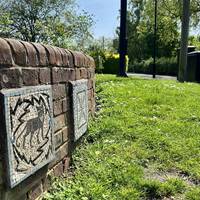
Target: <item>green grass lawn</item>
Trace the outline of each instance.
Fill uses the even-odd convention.
[[[60,179],[55,181],[50,192],[46,195],[45,199],[54,200],[111,200],[176,199],[200,200],[200,85],[189,83],[179,83],[175,81],[161,80],[147,80],[132,78],[119,78],[109,75],[99,75],[97,78],[97,85],[96,89],[97,93],[99,110],[95,119],[91,121],[88,134],[83,138],[83,142],[73,154],[73,158],[74,176],[66,179]]]

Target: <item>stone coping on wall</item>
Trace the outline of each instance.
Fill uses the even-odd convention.
[[[94,59],[91,57],[81,52],[73,51],[49,45],[42,44],[29,42],[20,41],[14,39],[0,38],[0,68],[21,67],[49,67],[53,66],[54,67],[66,67],[70,68],[77,67],[94,68],[95,66]]]

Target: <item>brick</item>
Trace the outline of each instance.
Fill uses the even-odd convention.
[[[41,84],[50,84],[51,82],[51,69],[47,68],[40,68],[39,71],[39,80]]]
[[[0,87],[1,89],[6,88],[18,88],[22,87],[22,83],[23,83],[21,71],[18,69],[1,69],[0,72]]]
[[[64,127],[66,128],[62,129],[62,137],[63,143],[67,142],[70,138],[69,132],[70,133],[69,127]]]
[[[13,39],[6,39],[7,41],[10,45],[13,55],[13,59],[15,63],[16,64],[22,66],[26,66],[27,64],[27,59],[26,50],[24,46],[20,41]]]
[[[36,50],[38,55],[39,65],[42,66],[47,66],[48,64],[48,62],[46,50],[41,44],[36,43],[32,43]]]
[[[63,113],[63,105],[62,100],[56,100],[58,101],[54,101],[53,104],[54,116],[57,116]]]
[[[65,49],[65,51],[68,55],[69,62],[69,66],[70,68],[74,68],[75,67],[74,62],[74,58],[71,51]]]
[[[87,69],[85,68],[81,68],[81,79],[87,79]]]
[[[88,98],[90,101],[93,97],[93,90],[91,89],[89,90],[88,91]]]
[[[86,63],[87,61],[87,67],[90,68],[95,68],[95,63],[94,59],[90,56],[89,55],[85,55],[87,60]]]
[[[67,125],[67,119],[66,114],[61,114],[63,115],[60,115],[54,118],[55,123],[54,126],[54,131],[56,132],[61,129],[65,126]]]
[[[54,49],[49,45],[43,45],[43,46],[46,50],[47,53],[48,63],[53,66],[56,66],[57,62],[56,64],[56,55]]]
[[[23,83],[25,86],[35,86],[39,84],[39,69],[22,69],[22,73]]]
[[[62,58],[62,62],[64,67],[69,67],[70,65],[70,52],[69,52],[62,48],[58,48],[59,52],[60,51]]]
[[[53,103],[54,116],[57,116],[63,113],[67,113],[65,112],[69,111],[70,107],[69,100],[67,97],[67,99],[63,99],[55,100]]]
[[[90,99],[88,102],[88,108],[91,113],[92,110],[92,101]]]
[[[58,47],[52,47],[55,53],[56,61],[56,66],[63,66],[63,60],[62,55]]]
[[[62,79],[61,75],[62,76],[60,72],[59,68],[55,67],[52,69],[52,82],[55,83],[60,83],[61,81],[61,77]]]
[[[63,160],[63,171],[66,172],[69,170],[70,166],[70,161],[71,161],[70,157],[65,157]]]
[[[68,71],[68,80],[70,81],[74,81],[76,79],[75,76],[75,70],[73,69],[67,69]]]
[[[67,83],[69,81],[74,81],[76,79],[75,75],[76,77],[75,69],[67,68],[61,68],[55,67],[53,68],[52,69],[52,75],[53,83]]]
[[[64,143],[61,147],[57,149],[56,154],[56,156],[54,160],[49,165],[49,169],[51,169],[58,163],[63,160],[63,158],[67,156],[70,152],[69,152],[71,145],[71,143],[69,142],[65,142],[67,143]]]
[[[52,70],[52,75],[53,83],[58,83],[67,82],[68,80],[68,69],[64,68],[60,68],[54,67]]]
[[[62,100],[62,112],[64,113],[68,111],[69,111],[70,107],[70,102],[69,98],[66,98]]]
[[[56,177],[62,176],[64,171],[63,170],[63,163],[61,162],[59,163],[53,168],[54,176],[58,176]]]
[[[30,66],[34,66],[32,67],[38,66],[39,63],[37,55],[37,52],[35,48],[31,43],[22,41],[21,42],[24,46],[26,50],[27,54],[27,65]]]
[[[59,99],[64,98],[68,95],[68,86],[65,84],[57,84],[52,86],[53,99],[55,100]]]
[[[7,198],[7,200],[24,200],[22,197],[36,185],[40,184],[42,179],[45,177],[48,169],[48,166],[46,166],[39,170],[31,176],[11,190],[9,190],[6,192]],[[17,196],[17,199],[16,198]]]
[[[54,137],[55,139],[55,148],[58,149],[63,143],[63,131],[62,130],[58,132],[57,132]]]
[[[76,80],[80,80],[81,78],[81,69],[77,68],[75,70],[75,78]]]
[[[13,65],[13,61],[12,54],[10,47],[6,40],[0,38],[0,56],[1,54],[0,59],[0,67],[8,66],[12,66]]]
[[[45,192],[51,187],[53,176],[53,170],[50,170],[46,176],[42,179],[43,192]]]
[[[90,79],[88,81],[88,89],[90,89],[94,88],[94,80]]]
[[[75,51],[71,51],[72,54],[74,59],[74,63],[75,67],[86,67],[87,64],[85,63],[87,63],[85,55],[83,53]]]
[[[40,182],[40,183],[36,185],[32,188],[31,189],[28,193],[28,200],[34,200],[40,196],[42,194],[43,190],[42,186],[42,182]]]
[[[95,69],[91,68],[88,68],[87,71],[88,75],[87,73],[87,78],[90,79],[94,79],[95,75]]]

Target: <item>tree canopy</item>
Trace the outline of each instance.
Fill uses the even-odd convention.
[[[66,47],[76,46],[82,48],[88,38],[92,37],[91,32],[91,28],[93,24],[93,19],[91,15],[84,11],[80,13],[77,10],[77,6],[74,0],[36,0],[32,1],[28,0],[0,0],[0,10],[1,14],[0,25],[0,36],[5,37],[13,37],[27,41],[36,42],[47,42],[56,45]]]
[[[154,0],[129,0],[128,23],[128,53],[131,60],[135,60],[140,61],[148,58],[152,56],[153,47],[154,31]],[[158,0],[158,19],[157,40],[158,46],[157,57],[170,57],[176,55],[176,49],[181,45],[179,44],[180,38],[180,27],[182,16],[182,0]],[[191,0],[191,25],[193,28],[199,26],[200,8],[200,4],[199,0]]]

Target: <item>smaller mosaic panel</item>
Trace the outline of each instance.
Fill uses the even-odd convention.
[[[2,92],[4,100],[5,124],[6,125],[7,147],[6,151],[7,153],[7,173],[8,183],[11,188],[14,187],[34,173],[41,168],[50,162],[51,162],[55,155],[55,151],[53,139],[53,128],[52,105],[52,101],[51,86],[40,86],[36,87],[29,87],[18,89],[3,90]]]
[[[72,90],[73,106],[73,112],[74,130],[74,138],[76,142],[87,130],[88,124],[88,91],[87,80],[77,80],[79,81],[75,81],[71,82],[72,86]]]

